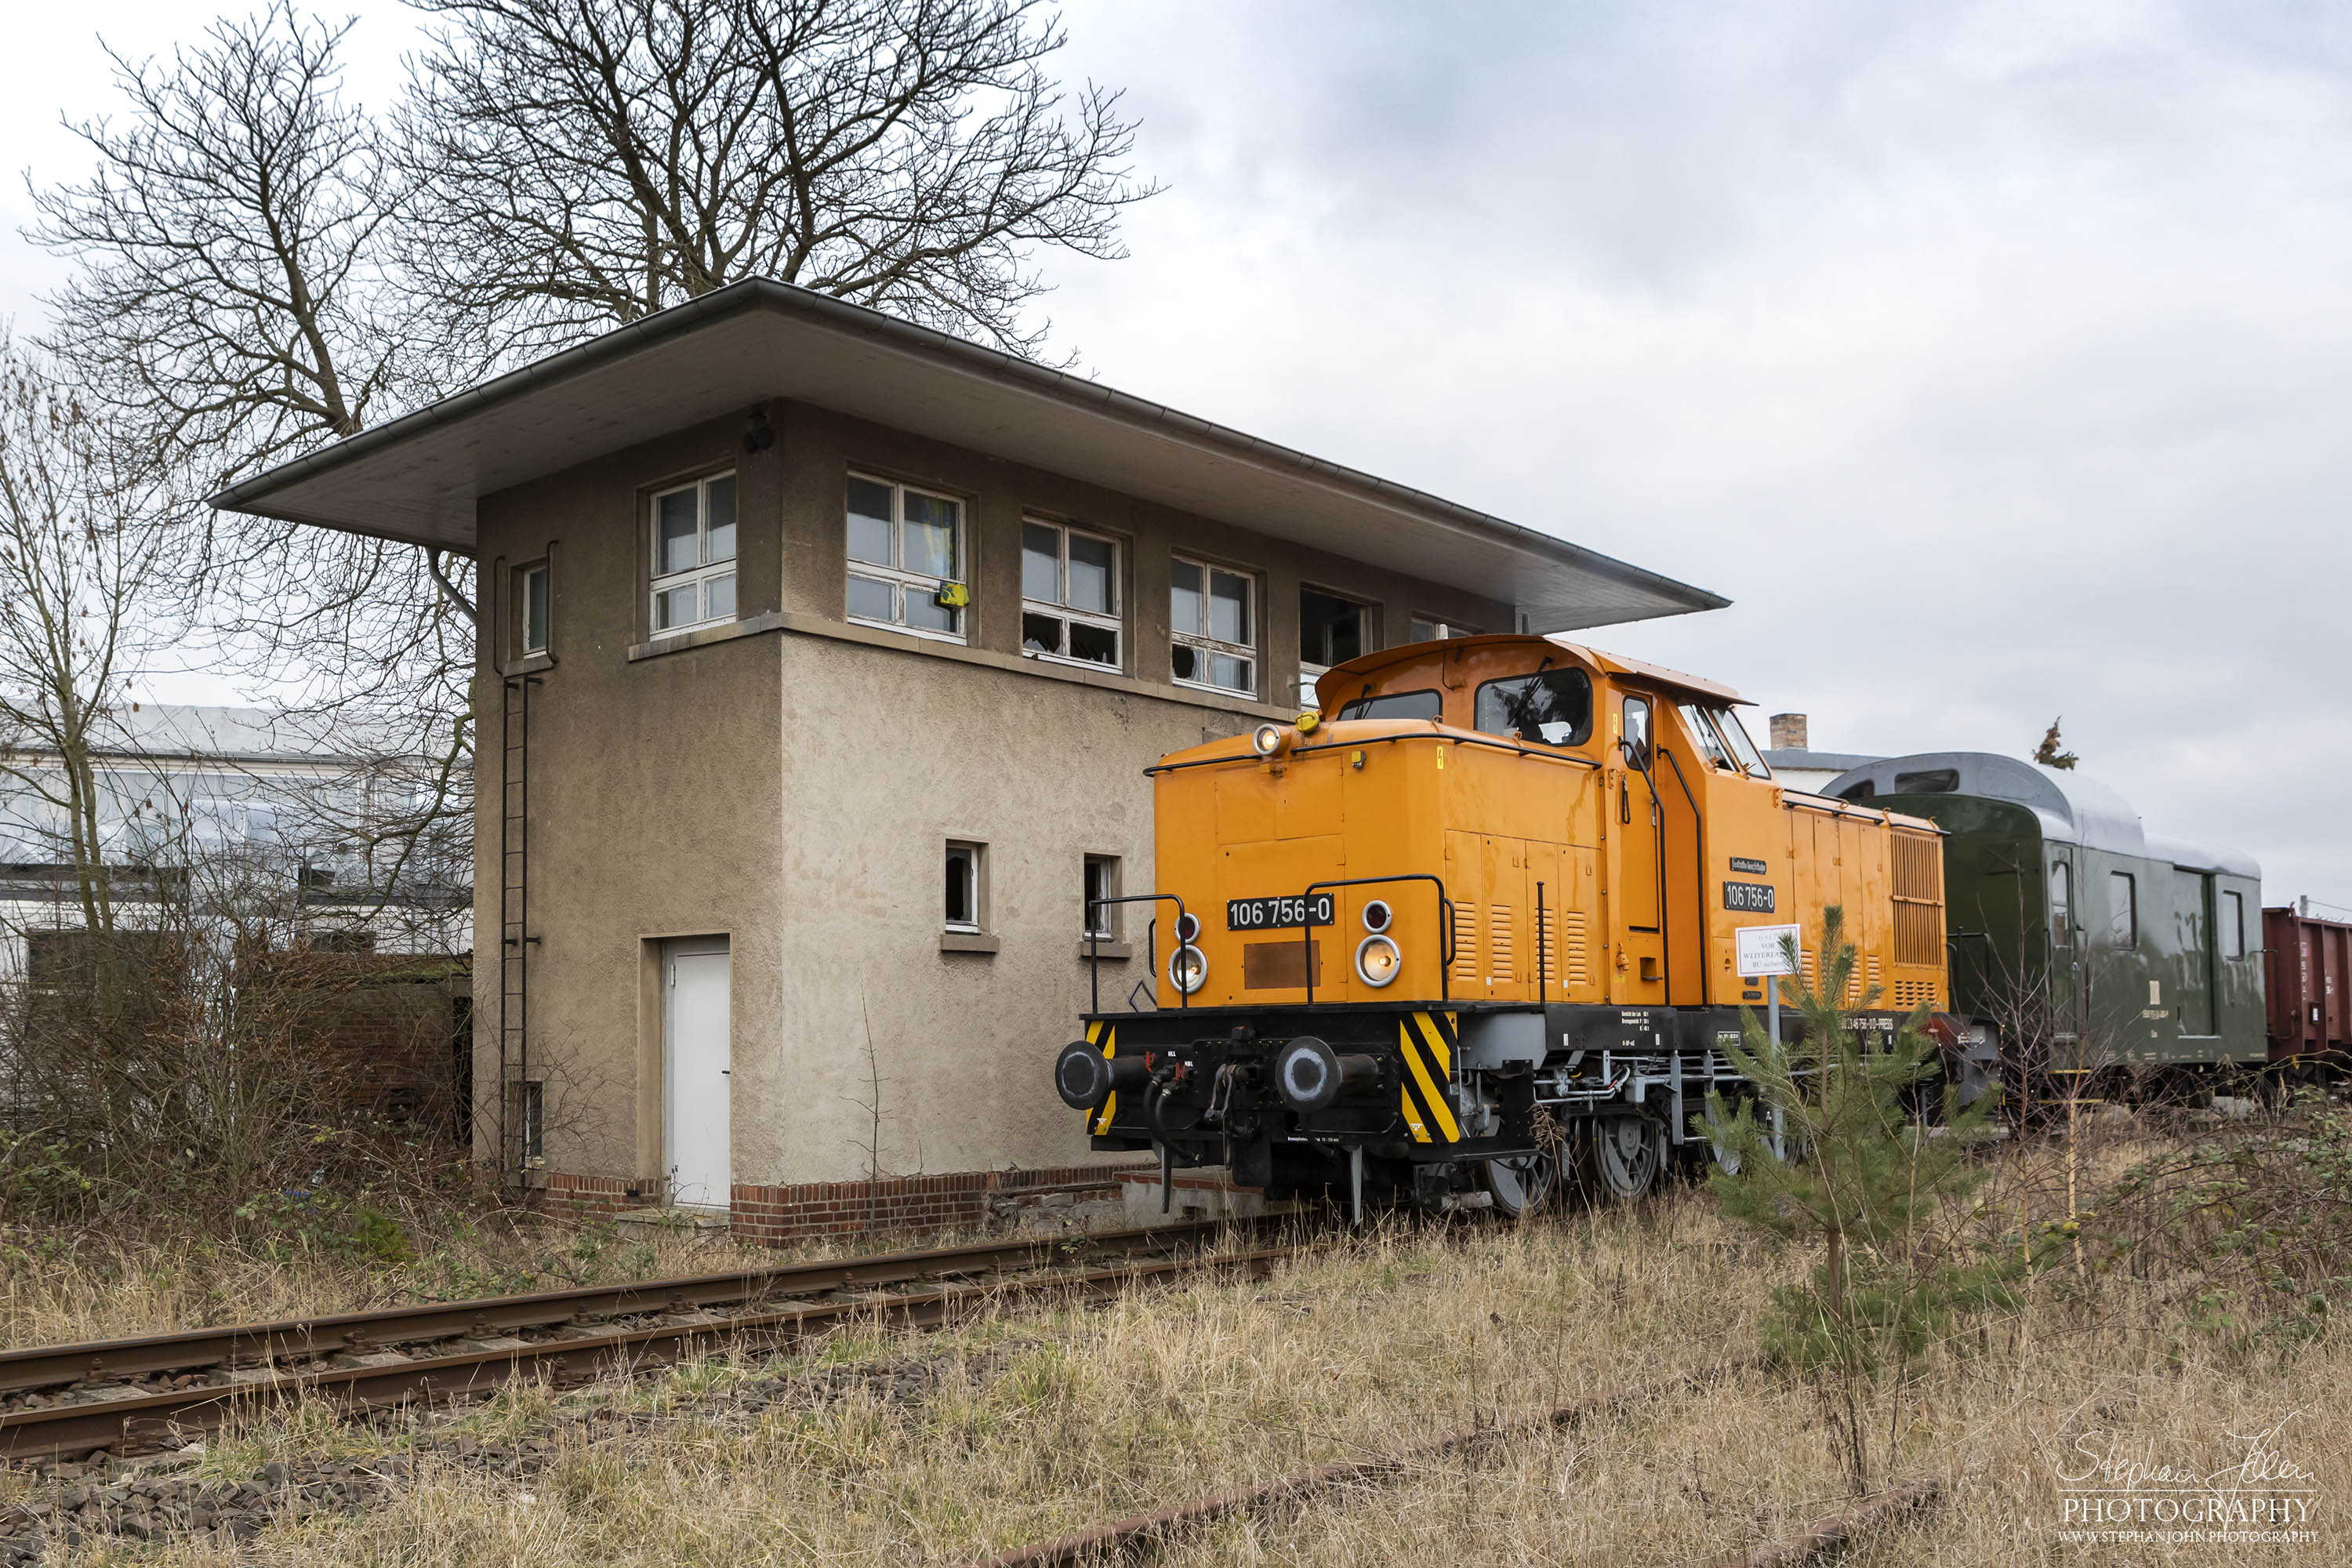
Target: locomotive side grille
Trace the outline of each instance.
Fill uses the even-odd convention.
[[[1488,978],[1491,984],[1507,984],[1514,978],[1513,910],[1509,905],[1498,904],[1489,907]]]
[[[1906,1012],[1923,1005],[1932,1008],[1937,1006],[1937,990],[1935,981],[1898,980],[1895,983],[1894,998],[1895,1007]]]
[[[1475,905],[1458,902],[1453,905],[1453,931],[1454,961],[1451,971],[1452,983],[1457,984],[1475,984],[1479,970],[1477,956],[1478,930]]]
[[[1885,995],[1880,956],[1871,953],[1866,960],[1866,992],[1876,992]]]
[[[1894,929],[1894,962],[1898,965],[1937,967],[1942,963],[1944,945],[1942,867],[1939,841],[1924,836],[1898,833],[1891,840]]]
[[[1559,962],[1562,983],[1569,987],[1582,987],[1591,984],[1588,958],[1587,915],[1581,910],[1570,910],[1562,915],[1559,924]]]

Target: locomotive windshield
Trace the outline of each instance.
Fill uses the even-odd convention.
[[[1418,690],[1361,697],[1343,705],[1339,714],[1339,720],[1392,719],[1397,720],[1438,720],[1442,714],[1442,698],[1437,690]]]
[[[1581,669],[1568,667],[1486,682],[1476,689],[1474,727],[1481,732],[1515,737],[1524,742],[1558,746],[1578,746],[1590,738],[1592,721],[1592,689],[1590,677]]]
[[[1744,773],[1760,779],[1769,779],[1771,773],[1734,714],[1728,709],[1686,702],[1677,705],[1697,744],[1715,766],[1728,772]]]

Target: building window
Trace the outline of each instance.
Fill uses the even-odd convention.
[[[520,653],[527,657],[545,654],[549,651],[550,587],[550,568],[546,562],[523,567],[520,572]]]
[[[2053,943],[2060,946],[2071,946],[2073,927],[2071,910],[2071,868],[2069,862],[2059,860],[2053,863],[2050,873],[2051,921]]]
[[[1479,635],[1473,627],[1414,616],[1411,620],[1408,642],[1416,643]]]
[[[520,1086],[521,1153],[525,1164],[534,1169],[544,1163],[543,1126],[544,1084],[537,1080],[526,1080]]]
[[[961,501],[886,481],[853,475],[847,480],[847,617],[853,621],[903,629],[921,635],[961,641],[964,636],[962,605],[967,602]]]
[[[945,847],[945,882],[944,929],[956,932],[977,933],[982,930],[982,867],[984,847],[974,842],[950,841]]]
[[[736,576],[737,512],[735,475],[726,474],[658,494],[654,499],[652,626],[657,635],[733,619],[736,614]]]
[[[1311,588],[1302,587],[1300,596],[1300,631],[1301,635],[1299,702],[1304,709],[1316,706],[1316,681],[1331,667],[1360,656],[1372,645],[1367,627],[1370,613],[1365,605]]]
[[[1119,897],[1119,858],[1112,856],[1087,855],[1084,858],[1083,877],[1082,934],[1106,941],[1116,940],[1118,906],[1097,902]]]
[[[2226,890],[2221,896],[2221,934],[2223,957],[2242,960],[2245,955],[2245,945],[2242,893]]]
[[[1177,682],[1252,696],[1256,690],[1252,581],[1248,576],[1180,558],[1171,563],[1171,667]]]
[[[2129,873],[2115,872],[2111,874],[2110,934],[2113,946],[2120,950],[2136,949],[2137,931],[2135,879]]]
[[[1023,526],[1023,652],[1033,657],[1118,668],[1121,667],[1120,644],[1118,550],[1115,542],[1066,526],[1024,520]]]

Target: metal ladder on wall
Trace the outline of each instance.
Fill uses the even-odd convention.
[[[498,1109],[499,1179],[501,1188],[522,1185],[528,1155],[528,1109],[529,1056],[528,1015],[529,948],[539,940],[528,931],[529,745],[530,689],[541,683],[537,676],[525,675],[502,678],[502,738],[500,859],[500,988]]]

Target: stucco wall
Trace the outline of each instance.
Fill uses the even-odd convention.
[[[732,939],[733,1179],[778,1184],[1084,1161],[1083,1130],[1050,1093],[1045,1067],[1087,1001],[1080,948],[1082,857],[1118,855],[1129,892],[1151,886],[1150,791],[1140,770],[1160,755],[1290,710],[1297,676],[1298,590],[1303,582],[1374,604],[1378,641],[1402,642],[1412,615],[1506,629],[1511,608],[802,405],[770,409],[779,441],[747,457],[740,420],[709,424],[485,500],[478,511],[487,597],[501,613],[484,631],[477,863],[477,1102],[497,1105],[503,683],[530,675],[530,1034],[536,1073],[550,1079],[546,1169],[603,1177],[661,1174],[660,1000],[650,964],[656,938],[722,933]],[[845,476],[852,466],[963,497],[971,586],[967,647],[953,648],[845,622]],[[1043,668],[1019,657],[1019,537],[1024,513],[1076,523],[1120,538],[1127,639],[1123,671]],[[648,640],[646,503],[665,485],[731,467],[740,475],[739,623],[687,646]],[[1255,700],[1178,689],[1168,679],[1169,554],[1178,548],[1253,573],[1259,582],[1261,673]],[[941,951],[943,849],[950,837],[986,844],[990,953]],[[551,660],[515,658],[509,568],[552,559]],[[1143,977],[1143,912],[1124,919],[1139,957],[1102,966],[1107,1005]]]

